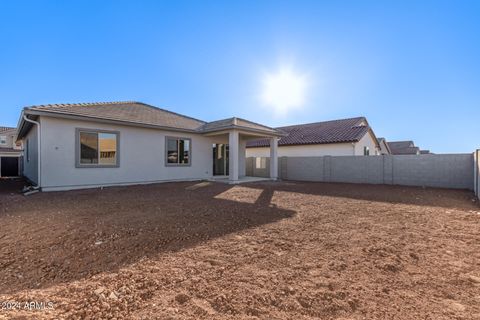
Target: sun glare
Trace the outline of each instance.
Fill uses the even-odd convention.
[[[274,109],[275,113],[278,115],[284,115],[294,109],[302,107],[305,101],[305,94],[307,82],[304,75],[295,74],[291,69],[285,68],[277,72],[278,73],[264,75],[263,86],[262,100],[265,105]]]

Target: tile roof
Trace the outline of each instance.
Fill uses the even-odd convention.
[[[0,133],[2,133],[12,131],[16,131],[16,128],[10,127],[6,127],[0,126]]]
[[[409,147],[405,148],[399,148],[392,152],[393,155],[416,155],[420,153],[420,149],[417,147]]]
[[[197,131],[206,132],[215,131],[223,129],[231,128],[235,127],[236,128],[241,128],[257,130],[262,131],[269,131],[274,133],[278,131],[273,128],[256,123],[240,118],[233,117],[231,118],[225,119],[209,122],[200,127]]]
[[[239,118],[230,118],[211,122],[207,122],[186,116],[139,102],[128,101],[122,102],[110,102],[88,103],[66,104],[54,104],[34,106],[25,108],[25,113],[44,112],[66,115],[69,115],[126,122],[143,125],[147,125],[198,132],[203,133],[234,128],[247,129],[269,133],[280,134],[277,130],[263,125]]]
[[[203,121],[149,105],[144,103],[132,101],[125,101],[121,102],[105,102],[87,103],[65,104],[55,104],[32,106],[25,109],[26,112],[31,111],[36,111],[87,117],[103,119],[164,127],[188,130],[195,130],[206,123]]]
[[[336,143],[355,142],[359,141],[370,129],[365,117],[358,117],[354,118],[336,120],[289,126],[276,128],[287,133],[287,136],[281,138],[278,142],[278,146],[287,145],[325,144]],[[247,142],[247,147],[269,147],[269,139],[259,139],[257,140],[252,140]]]
[[[387,142],[392,154],[395,155],[414,155],[419,153],[420,152],[419,148],[415,146],[413,141],[394,141],[390,142]]]
[[[399,149],[403,148],[414,147],[415,146],[413,141],[389,141],[388,143],[390,148],[395,149]]]
[[[21,150],[20,150],[12,148],[8,148],[0,147],[0,153],[4,152],[7,153],[19,153],[23,151]]]

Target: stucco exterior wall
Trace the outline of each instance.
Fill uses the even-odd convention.
[[[23,140],[24,148],[25,146],[23,161],[23,175],[31,181],[36,184],[38,184],[38,129],[35,124]]]
[[[352,143],[341,143],[337,144],[309,145],[287,146],[278,146],[278,157],[290,157],[313,156],[322,156],[329,155],[344,156],[348,156],[354,155],[354,148]],[[247,148],[246,153],[247,157],[270,157],[270,150],[268,147],[262,148]]]
[[[42,123],[42,148],[41,152],[42,160],[42,189],[46,191],[85,188],[97,186],[120,185],[140,183],[149,183],[166,181],[193,180],[211,178],[213,165],[212,152],[212,138],[199,135],[128,126],[123,126],[84,121],[61,119],[49,117],[41,117]],[[116,168],[77,168],[75,165],[76,128],[119,131],[119,160],[120,166]],[[191,166],[174,167],[165,165],[165,136],[190,138],[192,145]]]
[[[6,132],[0,133],[0,136],[5,137],[5,141],[6,140],[4,144],[1,143],[1,140],[0,143],[0,147],[5,148],[13,148],[15,145],[13,140],[14,140],[15,131],[6,131]]]
[[[370,133],[366,133],[365,136],[361,138],[359,142],[355,143],[355,155],[359,156],[363,156],[364,154],[364,147],[368,147],[370,151],[370,156],[379,155],[380,153],[374,138],[373,137]]]
[[[358,142],[353,144],[351,143],[336,143],[328,144],[306,145],[284,146],[278,146],[278,157],[303,157],[334,156],[349,156],[356,155],[363,156],[365,146],[369,147],[370,151],[370,155],[378,155],[379,151],[374,138],[369,132]],[[246,148],[246,157],[270,157],[270,149],[267,147],[263,148]]]

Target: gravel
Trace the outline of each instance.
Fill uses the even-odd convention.
[[[480,317],[480,219],[478,203],[468,191],[363,185],[289,182],[248,184],[235,186],[213,183],[176,183],[37,194],[26,197],[11,190],[16,184],[2,186],[3,180],[0,185],[0,301],[53,302],[53,308],[0,310],[0,318],[79,319],[433,319],[474,319]]]

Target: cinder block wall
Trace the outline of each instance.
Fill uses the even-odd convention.
[[[480,149],[478,150],[476,150],[474,154],[474,189],[475,193],[480,200]]]
[[[287,180],[356,183],[422,186],[446,188],[467,189],[473,190],[475,182],[474,173],[474,154],[438,154],[434,155],[352,156],[296,157],[279,157],[279,178]],[[267,160],[267,168],[255,169],[255,158],[248,158],[252,168],[246,175],[261,176],[264,170],[268,175],[269,169]],[[478,161],[476,164],[478,169]]]

